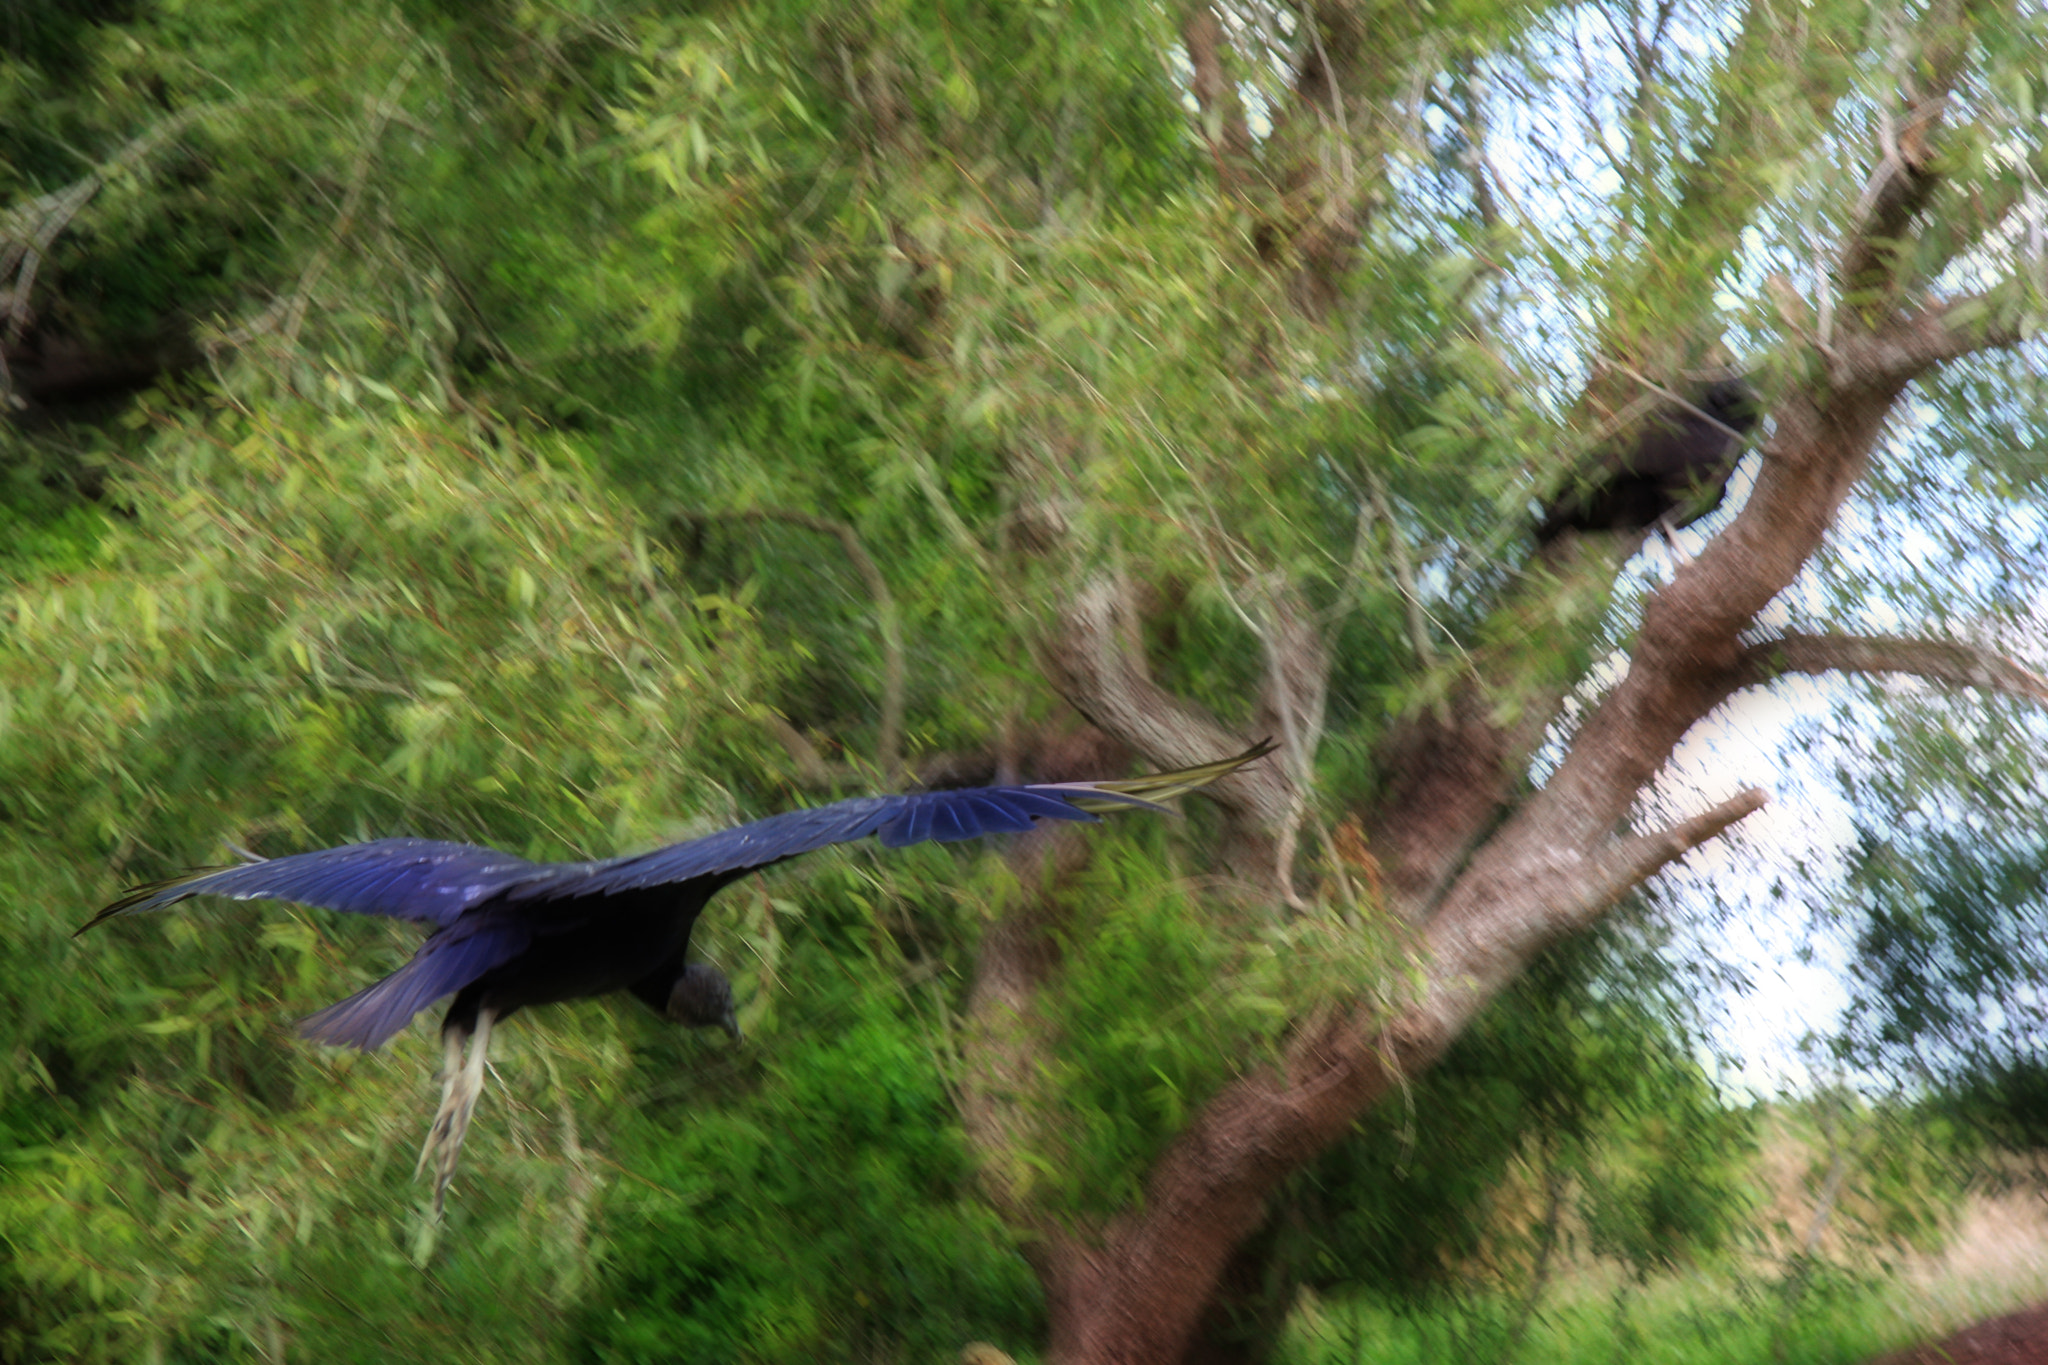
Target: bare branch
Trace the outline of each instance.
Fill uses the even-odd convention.
[[[1308,908],[1293,888],[1293,867],[1300,828],[1308,813],[1308,794],[1313,784],[1313,758],[1321,746],[1332,654],[1314,614],[1282,586],[1271,586],[1263,595],[1262,619],[1251,623],[1266,656],[1267,673],[1255,719],[1257,730],[1277,728],[1283,740],[1289,804],[1277,834],[1273,865],[1275,885],[1290,908],[1301,912]]]
[[[1935,167],[1935,144],[1966,54],[1974,17],[1966,3],[1959,12],[1941,4],[1922,25],[1929,42],[1916,63],[1929,74],[1924,86],[1902,90],[1899,114],[1885,111],[1877,164],[1870,172],[1852,217],[1854,226],[1842,250],[1837,277],[1845,294],[1853,297],[1887,293],[1898,286],[1896,245],[1931,198],[1941,178]]]
[[[1241,748],[1243,742],[1205,710],[1166,691],[1152,680],[1143,652],[1139,619],[1128,582],[1120,576],[1103,574],[1081,587],[1062,610],[1056,630],[1040,648],[1042,671],[1054,687],[1094,725],[1163,767],[1189,766]],[[1209,790],[1231,818],[1240,839],[1264,848],[1244,848],[1223,857],[1243,875],[1264,881],[1273,866],[1272,847],[1287,829],[1294,806],[1294,782],[1283,764],[1258,764],[1231,775]],[[1306,678],[1288,680],[1293,696],[1314,697],[1320,724],[1320,683],[1310,693]]]
[[[1814,674],[1834,672],[1911,674],[1950,686],[1971,688],[2048,702],[2048,679],[1997,653],[1964,643],[1920,638],[1793,633],[1748,646],[1740,657],[1737,687],[1757,685],[1785,673]]]
[[[1323,40],[1322,25],[1312,6],[1308,12],[1308,30],[1314,45],[1317,60],[1330,77],[1327,92],[1331,120],[1335,127],[1339,162],[1339,185],[1336,191],[1326,195],[1319,213],[1326,227],[1334,227],[1355,204],[1357,196],[1357,173],[1350,129],[1344,106],[1344,93],[1340,86]]]
[[[1139,638],[1139,624],[1128,581],[1121,576],[1104,575],[1081,587],[1062,616],[1060,634],[1044,647],[1046,671],[1066,699],[1100,729],[1124,741],[1156,763],[1183,767],[1240,742],[1204,710],[1165,691],[1152,681]]]
[[[1706,811],[1658,831],[1616,839],[1592,861],[1579,914],[1588,923],[1628,891],[1669,864],[1722,833],[1726,828],[1766,805],[1770,797],[1763,789],[1751,787]]]
[[[136,167],[198,120],[242,105],[240,101],[190,106],[127,142],[116,153],[77,181],[11,210],[0,233],[0,276],[15,275],[12,287],[0,292],[0,322],[4,322],[4,339],[10,344],[19,342],[32,316],[31,298],[41,262],[53,244],[81,211],[113,177]]]
[[[764,723],[795,765],[799,782],[808,789],[819,790],[831,787],[838,775],[814,745],[782,715],[771,711],[764,717]]]
[[[1406,540],[1393,514],[1384,483],[1376,471],[1368,475],[1370,507],[1387,530],[1390,558],[1397,586],[1404,599],[1410,642],[1420,666],[1426,671],[1435,665],[1435,655]]]
[[[1729,425],[1677,392],[1651,379],[1639,371],[1617,360],[1605,361],[1609,367],[1627,376],[1672,406],[1704,422],[1738,442],[1746,442],[1748,434]]]
[[[409,53],[387,84],[383,97],[372,108],[371,125],[358,148],[341,205],[325,241],[304,268],[294,289],[207,345],[210,353],[242,346],[259,335],[275,331],[283,336],[288,347],[295,346],[314,290],[330,264],[335,246],[345,239],[353,227],[383,135],[398,111],[398,102],[414,73],[418,55]]]

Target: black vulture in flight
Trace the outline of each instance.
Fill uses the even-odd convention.
[[[404,1028],[416,1013],[444,995],[455,994],[443,1022],[444,1091],[418,1165],[435,1164],[437,1216],[482,1085],[491,1028],[522,1007],[628,990],[656,1011],[692,1027],[719,1026],[738,1041],[730,983],[715,967],[684,961],[693,925],[712,894],[749,873],[820,848],[877,835],[886,848],[1028,830],[1040,819],[1094,822],[1100,812],[1132,806],[1160,810],[1158,802],[1204,786],[1272,751],[1264,741],[1232,759],[1136,779],[985,787],[855,799],[781,814],[655,851],[600,861],[539,864],[483,847],[422,839],[392,838],[203,870],[135,888],[99,913],[79,933],[117,915],[159,909],[197,895],[292,901],[346,913],[381,915],[429,924],[433,929],[410,961],[390,976],[300,1022],[299,1033],[315,1041],[372,1050]]]
[[[1649,418],[1631,446],[1607,450],[1548,504],[1535,534],[1539,544],[1548,544],[1568,529],[1583,531],[1638,531],[1661,525],[1667,531],[1689,524],[1718,507],[1744,440],[1760,419],[1753,390],[1739,377],[1708,385],[1694,405],[1668,407]]]

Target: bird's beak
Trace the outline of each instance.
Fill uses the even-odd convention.
[[[728,1009],[721,1018],[720,1025],[729,1036],[735,1044],[744,1043],[744,1038],[733,1010]]]

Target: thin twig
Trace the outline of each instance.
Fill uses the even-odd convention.
[[[1608,360],[1607,366],[1631,378],[1653,393],[1669,401],[1686,412],[1707,422],[1715,428],[1740,442],[1748,440],[1747,433],[1734,428],[1704,410],[1681,395],[1649,378],[1638,371],[1618,361]]]
[[[884,659],[880,731],[877,741],[876,763],[885,779],[893,785],[901,779],[901,747],[906,669],[900,614],[886,581],[855,529],[848,523],[791,509],[754,508],[692,512],[688,516],[709,519],[741,521],[778,521],[836,537],[849,561],[863,580],[875,604]]]
[[[1376,470],[1367,475],[1371,504],[1378,518],[1387,527],[1390,558],[1397,586],[1403,596],[1410,639],[1420,665],[1426,670],[1435,666],[1436,658],[1405,537],[1393,515],[1383,480]]]
[[[279,297],[251,318],[226,332],[208,346],[209,354],[228,347],[240,347],[261,334],[279,332],[288,348],[295,347],[313,292],[330,265],[335,250],[354,226],[377,150],[417,66],[418,51],[405,56],[373,110],[370,128],[357,149],[342,202],[325,240],[302,271],[291,293]]]
[[[77,215],[115,175],[136,166],[199,119],[243,105],[238,101],[190,106],[127,142],[119,151],[74,183],[24,204],[7,215],[12,221],[0,247],[0,275],[15,274],[13,287],[0,294],[0,315],[6,322],[5,341],[18,344],[32,316],[30,301],[39,268],[52,245]]]

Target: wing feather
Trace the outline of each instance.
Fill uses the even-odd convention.
[[[1031,829],[1033,822],[1029,814],[1001,796],[984,794],[969,797],[967,801],[975,825],[984,833],[1019,832]]]
[[[230,898],[287,900],[346,913],[374,914],[446,926],[455,922],[465,910],[542,870],[540,865],[494,850],[456,843],[400,838],[350,845],[246,863],[223,869],[198,869],[178,877],[136,887],[81,928],[80,933],[115,915],[160,909],[197,895],[218,895]]]
[[[1029,829],[1037,819],[1094,822],[1100,813],[1127,807],[1164,810],[1157,802],[1206,785],[1272,751],[1264,741],[1234,758],[1135,779],[993,787],[862,798],[781,814],[654,851],[600,861],[538,864],[494,850],[462,844],[414,839],[388,839],[211,869],[135,888],[88,923],[87,929],[114,915],[160,909],[197,895],[290,900],[346,913],[377,914],[450,928],[474,907],[495,899],[511,904],[618,894],[712,877],[726,879],[828,846],[873,837],[892,849],[930,840],[953,841]]]

